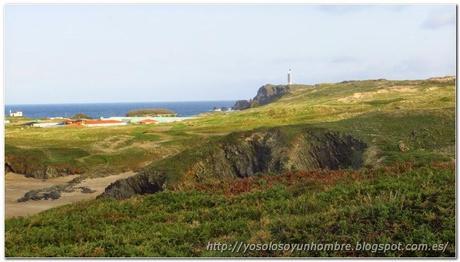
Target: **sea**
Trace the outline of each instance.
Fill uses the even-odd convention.
[[[229,108],[233,106],[236,101],[191,101],[189,102],[143,102],[107,103],[90,103],[68,104],[43,104],[5,105],[5,116],[9,115],[10,110],[13,112],[18,111],[22,111],[25,117],[34,118],[61,117],[70,117],[78,113],[82,113],[94,118],[121,116],[125,116],[130,110],[149,108],[165,108],[175,111],[180,116],[184,117],[197,115],[198,114],[212,111],[215,107],[220,108],[225,107]]]

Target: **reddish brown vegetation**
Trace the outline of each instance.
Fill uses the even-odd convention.
[[[221,192],[228,196],[237,195],[259,189],[265,189],[270,188],[275,185],[282,185],[289,186],[312,182],[322,185],[328,185],[336,183],[339,180],[348,178],[354,180],[360,178],[360,172],[352,170],[319,170],[308,171],[304,171],[288,172],[281,175],[270,175],[252,176],[244,178],[240,178],[225,182],[205,184],[198,184],[194,186],[194,190],[203,191]]]
[[[231,181],[224,182],[194,185],[193,189],[200,191],[216,192],[221,192],[228,196],[232,196],[257,190],[270,188],[276,185],[280,185],[291,186],[303,184],[314,183],[319,186],[332,185],[339,181],[350,180],[355,181],[361,179],[371,179],[376,176],[383,173],[389,175],[400,175],[406,172],[409,172],[418,167],[412,162],[403,162],[375,169],[347,170],[321,170],[288,172],[281,175],[271,175],[253,176],[235,179]],[[455,162],[434,162],[430,164],[431,168],[446,170],[455,170]]]

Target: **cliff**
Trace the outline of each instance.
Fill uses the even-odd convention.
[[[251,107],[251,101],[247,100],[238,100],[238,102],[237,100],[232,108],[234,110],[243,110]]]
[[[198,149],[196,148],[184,151],[180,154],[148,167],[140,173],[130,178],[118,181],[108,186],[101,197],[109,197],[119,199],[129,198],[134,195],[150,194],[167,189],[182,189],[205,183],[212,183],[216,181],[253,176],[259,174],[280,174],[288,171],[326,169],[359,168],[363,162],[363,153],[367,147],[365,143],[349,135],[321,129],[310,129],[291,127],[284,127],[234,133],[221,138],[217,141],[213,141]]]
[[[290,87],[286,85],[275,85],[267,84],[261,87],[260,87],[256,95],[253,99],[249,100],[238,100],[233,107],[234,110],[243,110],[249,108],[267,104],[272,102],[278,99],[290,91]]]

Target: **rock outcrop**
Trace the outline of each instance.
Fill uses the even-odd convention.
[[[183,188],[194,184],[252,176],[258,174],[278,174],[289,171],[302,170],[356,168],[361,167],[363,162],[363,153],[367,147],[365,143],[349,135],[320,129],[310,130],[304,129],[298,130],[284,127],[253,131],[234,133],[224,137],[218,141],[210,142],[207,146],[188,150],[179,154],[160,163],[147,168],[142,172],[130,178],[118,181],[108,186],[101,197],[111,197],[119,199],[127,198],[137,194],[151,194],[167,188],[172,189]]]
[[[267,84],[261,87],[260,87],[256,95],[253,99],[249,100],[238,100],[233,107],[234,110],[243,110],[248,108],[253,107],[264,105],[272,102],[278,99],[290,91],[290,87],[286,85],[275,85]]]
[[[278,99],[282,96],[286,94],[290,91],[290,87],[286,85],[274,85],[268,84],[263,86],[258,90],[257,95],[253,98],[252,102],[252,106],[263,105],[270,103]]]
[[[68,182],[64,184],[56,185],[40,189],[32,190],[28,192],[22,197],[16,200],[19,202],[24,202],[32,200],[46,200],[50,199],[53,200],[61,198],[61,193],[70,193],[74,192],[78,190],[82,193],[88,194],[96,192],[90,188],[85,186],[79,186],[77,185],[83,181],[83,177],[77,177]]]
[[[237,100],[232,108],[234,110],[243,110],[251,107],[251,101],[245,100],[238,100],[238,102]]]
[[[136,195],[150,194],[158,192],[163,190],[163,186],[165,182],[165,177],[163,173],[155,171],[151,172],[142,172],[132,177],[116,181],[108,186],[103,194],[98,197],[111,197],[117,199],[124,199]]]

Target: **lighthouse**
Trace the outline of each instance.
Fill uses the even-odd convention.
[[[290,68],[287,75],[287,79],[288,83],[286,84],[291,85],[292,85],[292,72]]]

